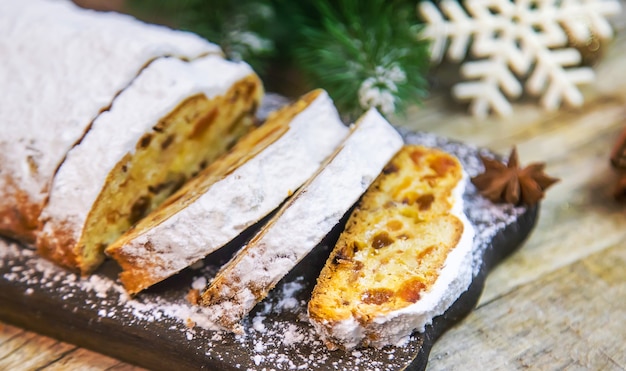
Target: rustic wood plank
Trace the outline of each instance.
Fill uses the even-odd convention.
[[[23,329],[0,322],[0,354],[4,353],[3,348],[4,350],[3,344],[15,337],[19,336],[25,332]]]
[[[28,333],[14,337],[2,345],[2,352],[0,355],[0,369],[5,370],[19,370],[17,369],[31,370],[38,369],[46,366],[54,362],[65,354],[75,349],[76,346],[60,342],[56,340],[33,333]]]
[[[529,285],[521,287],[480,308],[468,316],[461,326],[443,336],[433,350],[428,369],[432,371],[454,369],[461,365],[466,369],[483,369],[487,364],[490,369],[521,369],[529,367],[533,369],[573,369],[626,370],[626,308],[625,303],[626,291],[626,245],[621,243],[547,275]]]
[[[99,371],[111,370],[120,371],[139,371],[143,369],[97,353],[68,344],[57,341],[53,339],[0,322],[0,370],[32,370],[59,371],[64,370]]]
[[[24,346],[29,341],[37,336],[36,334],[28,332],[29,333],[21,333],[16,336],[11,337],[4,341],[0,350],[0,360],[4,359],[9,356],[20,348]]]
[[[145,369],[141,368],[123,363],[120,363],[110,368],[106,369],[106,371],[141,371]]]
[[[78,348],[55,362],[42,369],[42,371],[57,371],[70,370],[93,371],[115,370],[118,371],[139,371],[143,369],[132,366],[115,359],[84,349]]]
[[[613,135],[609,134],[599,138],[594,138],[584,146],[571,149],[571,155],[549,164],[550,173],[562,178],[562,182],[551,189],[542,205],[542,210],[538,225],[529,239],[523,247],[490,274],[481,302],[492,300],[516,287],[532,281],[551,271],[567,265],[626,239],[626,213],[623,205],[615,202],[611,196],[614,175],[608,164],[608,156],[606,148],[612,144]]]

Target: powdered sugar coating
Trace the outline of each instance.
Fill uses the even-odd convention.
[[[110,105],[115,95],[126,87],[143,67],[153,59],[168,55],[189,59],[208,54],[221,54],[220,48],[193,34],[171,30],[161,26],[143,24],[129,16],[113,13],[104,13],[81,9],[69,1],[27,0],[20,1],[0,0],[0,53],[3,57],[0,79],[4,91],[11,92],[0,100],[0,161],[3,165],[3,175],[0,179],[0,209],[13,206],[16,193],[27,192],[30,202],[41,205],[46,195],[46,189],[56,169],[69,149],[84,135],[93,119]]]
[[[115,273],[98,273],[91,279],[83,279],[35,256],[33,252],[26,250],[15,244],[0,240],[0,285],[18,288],[26,294],[26,290],[35,291],[29,296],[44,295],[52,298],[55,305],[74,310],[70,305],[76,305],[92,313],[94,324],[104,321],[115,321],[121,328],[132,329],[135,334],[146,334],[146,343],[151,342],[149,335],[156,327],[163,328],[172,344],[185,344],[206,358],[206,362],[215,362],[245,370],[333,369],[340,370],[359,370],[366,369],[393,370],[406,369],[419,350],[419,335],[413,335],[404,346],[379,349],[361,349],[345,352],[341,351],[329,352],[318,338],[312,326],[307,322],[306,304],[316,277],[314,273],[304,275],[302,267],[314,265],[321,267],[331,247],[323,244],[313,251],[320,259],[304,261],[273,290],[266,299],[257,305],[249,317],[244,319],[245,337],[210,330],[213,326],[202,311],[185,302],[187,292],[197,278],[214,276],[219,267],[215,261],[205,260],[204,267],[185,271],[171,280],[180,284],[172,290],[144,292],[131,300],[115,280]],[[525,208],[493,204],[479,196],[469,181],[464,192],[465,211],[476,232],[473,249],[473,271],[478,272],[482,263],[482,254],[495,236],[525,212]],[[471,177],[482,171],[482,165],[478,157],[479,153],[490,155],[487,151],[443,139],[430,134],[403,132],[407,142],[440,147],[458,157]],[[291,339],[298,339],[299,343],[293,344]],[[73,304],[68,300],[75,297]],[[286,345],[282,339],[289,339]]]
[[[47,221],[42,232],[52,235],[62,226],[68,233],[72,233],[75,241],[79,241],[88,213],[100,193],[110,171],[125,155],[134,153],[136,144],[145,133],[152,132],[152,127],[187,98],[202,93],[209,99],[227,92],[234,83],[253,73],[248,64],[229,62],[217,55],[210,55],[188,62],[173,58],[163,58],[156,60],[146,67],[132,83],[115,98],[110,109],[97,117],[90,130],[76,147],[70,150],[65,160],[55,176],[50,192],[50,198],[42,213],[41,219]],[[92,162],[97,158],[97,166]]]

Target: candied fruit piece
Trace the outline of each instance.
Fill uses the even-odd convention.
[[[387,232],[383,231],[378,233],[373,237],[372,242],[372,246],[374,249],[378,249],[391,245],[394,241],[394,240]]]
[[[448,171],[448,170],[457,166],[456,162],[453,159],[446,156],[439,156],[430,164],[430,168],[436,172],[438,176],[443,177]]]
[[[370,289],[363,292],[361,296],[361,301],[366,304],[370,304],[379,305],[383,304],[387,302],[392,298],[394,294],[393,290],[386,288],[377,288],[373,289]]]
[[[421,296],[421,292],[426,288],[425,284],[420,280],[416,278],[404,281],[397,293],[398,297],[407,302],[415,303],[419,300]]]
[[[421,196],[416,199],[416,204],[417,202],[420,211],[426,211],[430,209],[433,202],[434,202],[435,198],[433,194],[427,194]]]

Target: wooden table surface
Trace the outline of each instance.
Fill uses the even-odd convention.
[[[393,121],[398,125],[428,131],[492,149],[506,155],[513,146],[517,146],[522,164],[538,161],[547,162],[547,174],[561,178],[561,182],[550,189],[543,203],[538,225],[524,246],[491,273],[477,308],[463,321],[445,334],[432,349],[428,370],[523,369],[561,369],[626,370],[626,203],[615,203],[612,192],[616,176],[608,164],[609,151],[620,131],[626,127],[626,15],[613,18],[618,33],[600,63],[595,67],[597,82],[583,88],[586,102],[582,108],[545,112],[531,101],[515,105],[513,116],[506,118],[473,119],[444,96],[434,96],[423,107],[412,109],[405,118]],[[131,370],[137,368],[108,357],[0,322],[0,370]]]

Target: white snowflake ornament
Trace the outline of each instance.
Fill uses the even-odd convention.
[[[605,17],[621,12],[619,0],[463,0],[440,0],[436,5],[428,0],[418,3],[418,11],[427,24],[422,35],[431,40],[431,60],[440,62],[446,50],[448,59],[459,62],[464,60],[470,52],[473,59],[465,61],[461,67],[461,73],[467,80],[454,85],[452,93],[457,99],[470,101],[470,110],[473,115],[485,116],[492,111],[502,115],[511,114],[512,108],[509,99],[517,98],[525,91],[533,95],[541,96],[541,103],[547,110],[555,110],[564,102],[575,107],[583,104],[583,97],[577,85],[594,81],[594,74],[592,68],[579,66],[581,59],[579,51],[568,46],[568,35],[573,41],[585,43],[593,36],[603,39],[612,37],[612,28]],[[525,80],[525,89],[522,85],[521,79]]]

